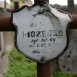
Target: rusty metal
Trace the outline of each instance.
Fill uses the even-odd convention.
[[[8,17],[0,17],[0,31],[15,31],[14,27],[11,22],[11,17],[10,16]],[[73,21],[69,24],[69,28],[72,29],[77,29],[77,15],[75,14],[73,14],[72,17]]]
[[[37,4],[41,1],[45,1],[49,3],[49,0],[34,0],[34,3]]]
[[[37,64],[37,77],[51,77],[51,70],[52,66],[51,65],[51,61],[49,62],[44,64],[38,63]]]
[[[69,24],[69,28],[72,29],[77,29],[77,14],[72,14],[72,22]]]
[[[11,17],[10,16],[8,17],[0,17],[0,31],[15,31],[15,30],[11,22]]]
[[[15,11],[19,9],[19,1],[14,1],[14,9]]]
[[[44,64],[38,63],[37,64],[37,77],[51,77],[51,61],[49,62]],[[49,3],[49,0],[34,0],[35,4],[39,3],[41,1],[45,1]]]
[[[54,61],[51,61],[45,64],[43,64],[37,63],[37,74],[38,76],[36,77],[51,77],[51,67],[52,69],[51,63]],[[15,29],[11,22],[11,17],[10,16],[8,17],[0,17],[0,31],[15,31]],[[72,29],[77,29],[77,15],[72,15],[73,21],[68,25],[70,25],[69,28]],[[35,0],[35,3],[39,3],[41,1],[45,1],[49,2],[49,0]]]

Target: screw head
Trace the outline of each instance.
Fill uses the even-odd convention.
[[[43,55],[41,58],[41,62],[45,62],[45,58],[46,59]]]

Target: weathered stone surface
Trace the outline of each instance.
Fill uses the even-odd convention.
[[[72,73],[77,74],[77,30],[73,29],[75,30],[70,30],[69,43],[70,41],[69,46],[65,53],[60,57],[59,56],[59,61],[58,59],[59,63],[58,61],[59,65],[59,69],[64,72],[67,73]]]

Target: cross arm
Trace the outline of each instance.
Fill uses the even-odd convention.
[[[11,17],[9,16],[7,17],[0,17],[0,31],[15,31],[15,29],[12,23],[11,22]],[[69,28],[72,29],[77,29],[77,15],[76,14],[72,14],[72,17],[73,21],[69,24]]]

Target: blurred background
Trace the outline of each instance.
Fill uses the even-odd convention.
[[[0,77],[36,77],[37,75],[37,69],[36,62],[34,62],[26,58],[21,54],[17,51],[14,45],[14,32],[0,32]],[[77,48],[76,50],[77,46],[76,48],[77,43],[76,38],[77,40],[76,33],[77,35],[77,30],[70,30],[70,43],[69,47],[64,55],[59,58],[52,63],[53,69],[52,68],[53,72],[53,77],[77,77],[77,61],[76,63],[77,59],[77,54],[76,52]],[[11,12],[14,10],[16,10],[20,8],[24,5],[32,6],[34,4],[34,0],[0,0],[0,17],[3,17],[11,15]],[[63,11],[64,11],[68,12],[72,14],[76,14],[77,12],[77,0],[49,0],[49,3],[54,6],[54,7]],[[67,57],[65,56],[68,56],[69,54],[70,56],[70,57],[65,58]],[[70,53],[72,54],[67,53],[70,51],[72,52]],[[72,53],[73,51],[75,54]],[[73,49],[72,47],[73,45]],[[71,55],[73,56],[71,57]],[[67,65],[68,63],[69,65]],[[70,65],[70,67],[68,66]],[[74,41],[71,41],[72,40]],[[61,72],[58,72],[59,71]]]
[[[0,0],[0,10],[2,8],[2,9],[5,9],[9,11],[11,11],[14,10],[15,8],[19,7],[20,9],[23,5],[28,5],[28,6],[31,6],[32,4],[34,4],[34,0]],[[76,8],[77,8],[77,0],[49,0],[49,3],[57,7],[57,8],[61,8],[65,10],[68,11],[70,9],[74,10],[73,12],[76,12]],[[18,1],[18,4],[17,4],[17,1]],[[18,5],[16,6],[16,5]],[[72,11],[70,10],[72,12]]]

